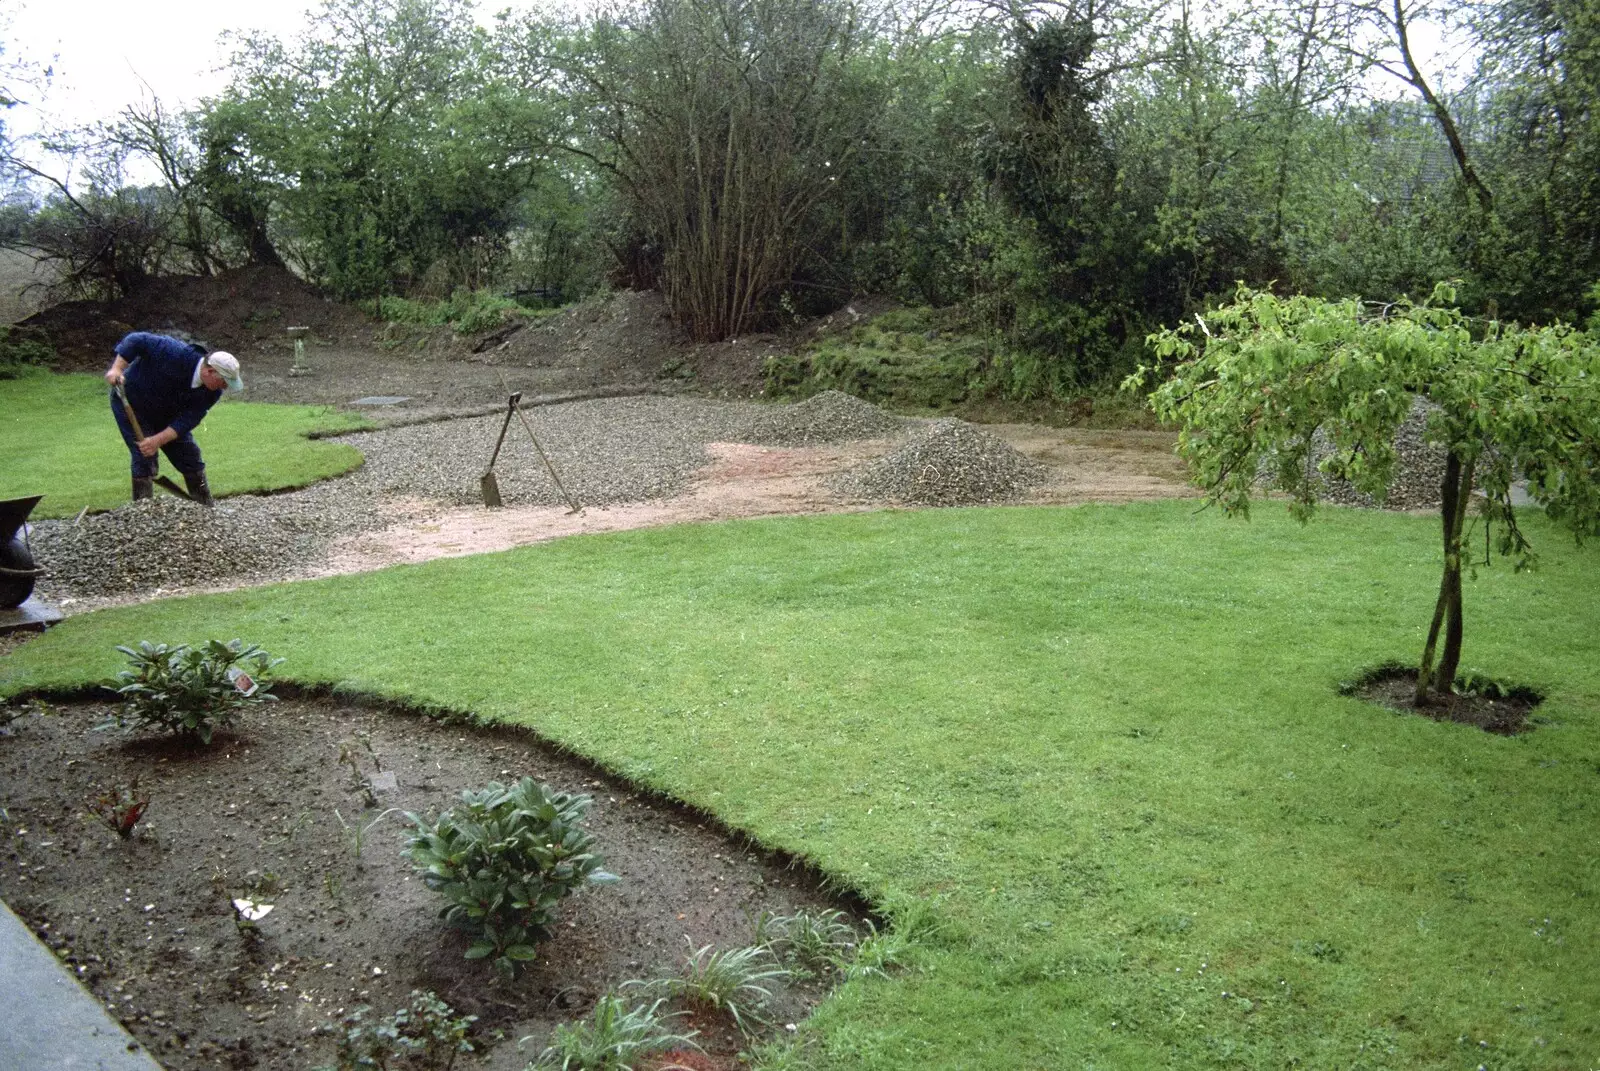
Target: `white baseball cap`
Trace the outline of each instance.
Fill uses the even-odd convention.
[[[206,364],[225,381],[227,389],[232,394],[243,390],[243,385],[239,363],[236,357],[225,351],[214,351],[205,358]]]

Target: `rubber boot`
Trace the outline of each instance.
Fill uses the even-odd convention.
[[[204,468],[194,473],[183,473],[186,488],[191,498],[200,505],[209,507],[213,505],[214,501],[209,489]]]
[[[132,477],[132,500],[136,502],[153,498],[153,479],[148,477]]]

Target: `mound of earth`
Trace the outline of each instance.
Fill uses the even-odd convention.
[[[672,321],[664,299],[658,292],[622,291],[591,298],[560,312],[538,325],[526,327],[477,359],[490,364],[565,370],[577,374],[578,379],[593,385],[619,383],[647,383],[674,375],[689,347]]]
[[[294,326],[311,327],[310,337],[326,344],[370,333],[375,323],[359,311],[333,301],[285,269],[250,265],[208,277],[178,276],[152,279],[136,292],[111,302],[75,301],[53,306],[21,322],[45,330],[62,359],[58,367],[64,371],[101,371],[108,363],[114,345],[127,331],[146,330],[194,338],[215,347],[245,354],[265,349],[289,349],[292,343],[285,329]]]
[[[788,446],[833,443],[884,436],[901,430],[902,421],[867,402],[845,393],[828,389],[798,404],[770,409],[756,414],[738,441],[767,445],[784,445]]]
[[[845,494],[928,506],[954,506],[1013,501],[1046,477],[1048,468],[1026,457],[994,435],[959,420],[941,420],[933,423],[925,434],[869,464],[840,474],[831,481],[832,488]]]

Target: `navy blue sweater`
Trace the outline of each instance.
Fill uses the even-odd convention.
[[[202,350],[176,338],[147,332],[134,332],[125,336],[115,347],[115,353],[129,362],[124,379],[125,390],[146,435],[152,435],[169,426],[181,437],[193,430],[222,395],[222,391],[193,386],[197,365],[205,354]]]

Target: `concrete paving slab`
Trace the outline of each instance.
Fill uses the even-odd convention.
[[[0,901],[0,1005],[7,1009],[0,1019],[0,1068],[22,1071],[161,1071],[160,1065],[107,1013],[97,999],[77,982],[52,952],[37,940],[27,926]]]
[[[43,602],[35,597],[30,597],[19,606],[0,609],[0,635],[26,630],[41,631],[65,618],[62,612],[56,605]]]

